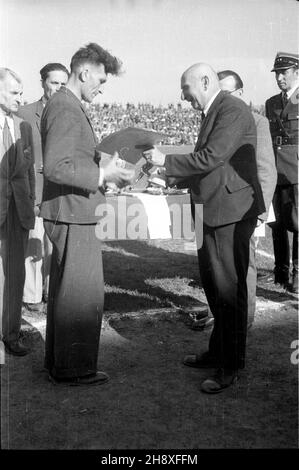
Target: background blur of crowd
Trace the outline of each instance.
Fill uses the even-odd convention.
[[[89,105],[88,112],[91,119],[97,135],[100,141],[112,133],[127,127],[138,127],[157,131],[168,135],[161,143],[169,145],[195,145],[197,139],[200,126],[200,113],[190,108],[185,108],[178,104],[176,105],[170,104],[166,107],[160,106],[156,107],[148,103],[140,103],[136,105],[128,103],[124,106],[120,104],[93,104]],[[263,107],[253,107],[251,103],[251,108],[263,114]]]

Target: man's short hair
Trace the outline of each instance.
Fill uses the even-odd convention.
[[[88,63],[96,65],[103,65],[105,69],[105,74],[119,75],[122,63],[117,57],[111,55],[108,51],[104,49],[96,43],[88,43],[85,47],[81,47],[72,57],[70,66],[71,72],[75,71],[78,67],[85,63]]]
[[[235,82],[236,89],[240,89],[243,88],[243,82],[240,77],[237,73],[231,70],[225,70],[217,73],[219,81],[229,76],[231,76],[234,78]]]
[[[8,74],[12,76],[18,83],[22,84],[22,80],[21,79],[15,72],[8,68],[0,67],[0,80],[3,81],[6,77]]]
[[[66,73],[69,78],[69,72],[65,66],[60,63],[48,63],[40,70],[40,74],[42,81],[45,81],[47,79],[48,75],[51,71],[62,71]]]

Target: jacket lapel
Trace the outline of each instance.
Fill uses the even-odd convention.
[[[221,90],[220,92],[216,97],[210,107],[208,111],[207,115],[204,119],[200,128],[199,134],[197,142],[195,146],[195,151],[197,151],[201,146],[205,138],[206,131],[208,127],[208,126],[214,118],[215,112],[223,98],[224,94]]]
[[[286,105],[282,111],[281,116],[283,118],[285,118],[292,108],[297,105],[298,108],[298,100],[299,86],[293,93],[289,99]]]
[[[83,104],[81,102],[80,105],[81,103],[81,108],[83,111],[90,126],[93,133],[94,141],[95,139],[95,144],[98,144],[98,140],[97,135],[96,135],[91,121]]]
[[[36,107],[35,115],[36,117],[36,125],[40,133],[40,127],[41,117],[44,107],[41,100],[39,100],[38,102],[37,100]]]

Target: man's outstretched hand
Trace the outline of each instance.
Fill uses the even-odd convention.
[[[103,171],[104,169],[104,183],[109,186],[115,186],[121,188],[129,185],[133,183],[133,178],[134,180],[135,173],[134,169],[129,169],[123,168],[123,161],[119,158],[117,153],[114,153],[113,157],[100,166]]]
[[[154,166],[164,166],[165,162],[165,154],[163,154],[159,149],[158,151],[157,147],[153,147],[153,148],[144,151],[143,154],[146,160],[151,161]]]

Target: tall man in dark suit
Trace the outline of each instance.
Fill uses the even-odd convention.
[[[221,91],[217,75],[208,64],[195,64],[184,72],[181,80],[182,98],[190,102],[193,108],[204,113],[203,119],[195,149],[193,153],[181,155],[164,155],[156,147],[143,153],[155,165],[164,166],[169,186],[187,179],[193,203],[203,204],[203,244],[199,252],[200,275],[207,299],[214,318],[214,325],[209,344],[209,351],[200,356],[194,355],[185,357],[185,363],[203,367],[218,367],[215,375],[208,378],[201,385],[202,391],[209,393],[218,393],[233,383],[237,377],[237,370],[245,367],[245,359],[247,324],[247,290],[246,279],[248,267],[250,238],[256,225],[257,216],[265,211],[265,207],[258,178],[255,152],[256,144],[256,127],[250,110],[244,102]]]
[[[298,107],[299,97],[299,85],[298,54],[278,52],[272,69],[275,73],[277,84],[281,91],[278,95],[273,96],[266,101],[266,115],[270,122],[270,128],[276,160],[278,179],[273,201],[276,221],[272,226],[272,232],[275,262],[274,273],[274,281],[289,289],[294,293],[299,293],[298,278],[299,269],[298,262],[298,133],[299,111]],[[292,258],[292,281],[289,285],[290,252],[288,231],[293,233]]]
[[[11,354],[19,356],[27,355],[28,351],[21,342],[19,337],[21,322],[22,299],[25,275],[25,254],[28,238],[28,231],[34,227],[34,211],[35,187],[34,164],[32,153],[32,133],[30,124],[14,115],[20,105],[23,89],[21,80],[14,72],[6,68],[0,68],[0,339],[5,345],[6,351]]]
[[[97,371],[97,360],[103,308],[104,288],[100,240],[96,236],[96,225],[98,221],[96,210],[99,205],[105,203],[104,189],[107,183],[113,183],[120,187],[130,184],[134,172],[118,167],[116,157],[109,161],[104,168],[100,161],[100,156],[96,149],[97,139],[81,100],[90,103],[101,91],[101,86],[107,79],[107,74],[118,75],[121,65],[119,60],[94,42],[76,51],[71,61],[71,73],[68,83],[52,96],[46,105],[41,122],[41,129],[44,165],[44,185],[41,215],[44,219],[45,230],[53,244],[47,317],[45,366],[49,371],[50,377],[58,383],[63,382],[80,385],[101,384],[108,380],[107,374]]]
[[[29,239],[25,263],[25,269],[26,273],[23,297],[23,301],[27,309],[32,310],[43,310],[42,298],[47,299],[50,268],[50,262],[52,247],[43,227],[43,221],[39,214],[42,195],[43,178],[42,173],[42,150],[40,128],[41,115],[48,100],[63,85],[67,84],[69,73],[65,66],[59,63],[48,63],[40,70],[41,84],[44,91],[43,96],[37,101],[19,108],[18,115],[31,124],[33,137],[33,151],[35,163],[36,175],[36,199],[35,212],[36,216],[34,229],[29,232]]]

